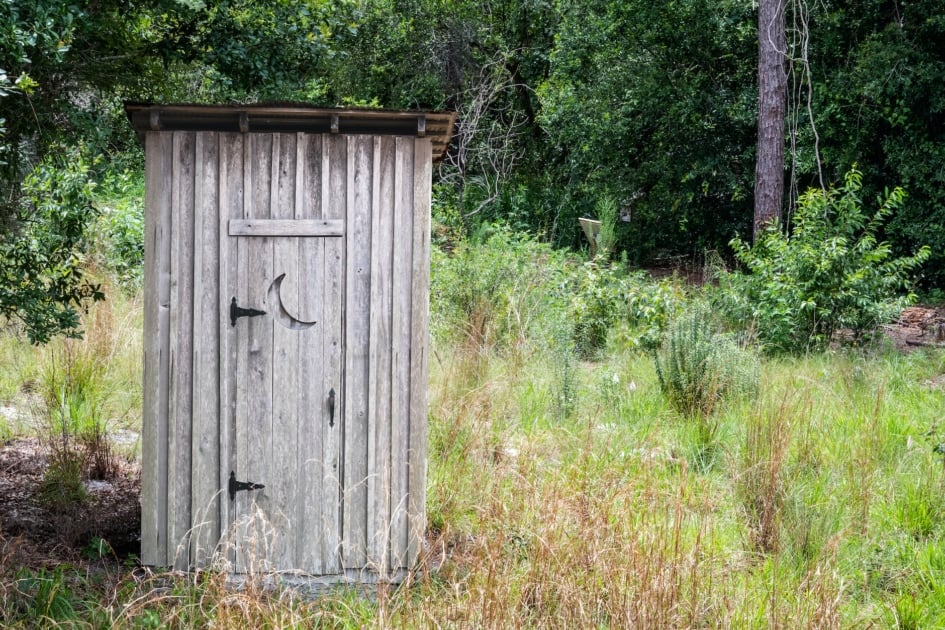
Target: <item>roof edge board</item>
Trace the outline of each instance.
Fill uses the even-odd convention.
[[[297,105],[278,106],[262,104],[258,105],[201,105],[134,103],[125,103],[126,114],[140,138],[150,131],[284,132],[332,133],[357,134],[393,135],[431,138],[435,162],[444,157],[451,139],[456,117],[456,112],[316,108]]]

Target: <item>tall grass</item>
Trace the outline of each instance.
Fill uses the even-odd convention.
[[[166,574],[117,569],[98,582],[82,571],[22,571],[8,541],[0,541],[0,626],[26,626],[43,613],[51,626],[136,627],[454,627],[458,628],[575,627],[743,628],[940,627],[945,616],[945,461],[935,447],[945,443],[945,396],[928,384],[945,371],[940,350],[898,356],[882,348],[816,353],[800,358],[767,358],[755,364],[756,393],[713,404],[712,465],[692,456],[701,441],[690,418],[678,412],[664,394],[653,360],[629,345],[610,344],[594,363],[564,352],[575,339],[550,323],[562,320],[541,294],[549,285],[534,278],[504,284],[492,302],[471,299],[468,312],[433,303],[438,328],[431,365],[427,545],[420,570],[401,586],[327,591],[309,599],[253,580],[237,590],[218,573]],[[139,361],[123,349],[138,342],[138,305],[118,302],[101,320],[114,339],[73,346],[74,357],[86,352],[106,360],[109,367],[88,390],[104,418],[134,425],[133,400],[116,391],[139,378]],[[36,366],[67,358],[63,345],[36,359]],[[33,377],[47,385],[60,381],[42,378],[37,366]],[[542,249],[527,247],[527,255],[541,259]],[[88,367],[74,361],[76,379]],[[561,392],[568,392],[567,414],[563,412]]]

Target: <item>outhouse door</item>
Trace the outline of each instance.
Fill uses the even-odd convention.
[[[337,573],[340,567],[340,504],[342,497],[340,470],[343,341],[344,199],[332,199],[329,182],[319,173],[321,143],[306,135],[254,134],[247,139],[253,160],[243,165],[242,213],[237,207],[222,225],[227,269],[227,290],[219,294],[228,323],[220,328],[227,419],[223,423],[233,429],[221,458],[223,533],[236,572],[295,570],[316,574]]]

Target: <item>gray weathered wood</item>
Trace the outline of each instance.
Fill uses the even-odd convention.
[[[348,138],[347,181],[345,329],[345,384],[343,508],[343,526],[342,539],[344,568],[363,568],[367,561],[367,500],[368,464],[367,460],[369,401],[368,382],[371,282],[371,232],[373,141],[370,136],[352,136]]]
[[[206,566],[207,560],[220,538],[218,498],[219,444],[219,357],[218,353],[220,300],[218,279],[219,257],[219,241],[217,237],[219,209],[219,134],[207,132],[196,133],[194,248],[192,387],[193,393],[192,450],[192,505],[191,558],[196,566]]]
[[[393,249],[394,139],[389,137],[374,137],[372,212],[371,278],[369,390],[371,398],[369,422],[368,484],[369,510],[368,529],[369,565],[384,573],[388,571],[390,530],[391,451],[391,280]]]
[[[299,468],[297,483],[298,521],[292,532],[296,549],[298,569],[319,575],[323,571],[319,535],[322,508],[325,501],[320,473],[322,468],[322,434],[320,424],[324,401],[319,371],[324,362],[321,342],[326,331],[323,313],[324,287],[324,249],[322,239],[304,238],[299,243],[298,277],[306,279],[298,284],[297,303],[303,319],[316,321],[321,328],[316,333],[299,337],[297,407],[298,440],[293,449]],[[321,137],[298,133],[297,139],[295,220],[300,221],[315,221],[321,214]]]
[[[220,350],[220,466],[217,476],[218,487],[221,493],[219,502],[221,531],[224,547],[221,551],[229,562],[235,562],[233,547],[229,543],[234,537],[236,516],[226,490],[230,471],[236,469],[236,445],[237,365],[238,339],[235,327],[231,326],[227,307],[230,298],[237,295],[238,269],[238,239],[229,236],[226,228],[230,219],[243,216],[244,196],[244,135],[229,133],[221,135],[220,182],[220,215],[217,229],[220,249],[219,284],[220,288],[218,322]]]
[[[168,563],[178,569],[187,569],[190,565],[188,537],[192,527],[191,511],[192,384],[193,312],[194,200],[195,134],[191,132],[174,132],[174,180],[175,214],[172,220],[170,337],[170,380],[168,426]]]
[[[408,561],[412,564],[416,562],[422,547],[425,528],[425,505],[426,453],[427,437],[426,429],[428,366],[429,272],[430,215],[431,147],[429,139],[414,139],[414,180],[413,184],[414,206],[412,295],[411,317],[412,323],[411,355],[410,422],[408,460],[410,531],[408,535]]]
[[[254,220],[230,220],[229,225],[229,235],[234,236],[259,236],[316,237],[343,236],[343,219],[297,219],[293,220],[277,219],[264,220],[259,218]]]
[[[239,480],[268,484],[272,451],[272,317],[254,317],[239,320],[236,324],[239,348],[237,360],[237,396],[236,475]],[[234,501],[238,519],[236,561],[238,571],[252,573],[271,570],[270,544],[271,540],[270,504],[266,490],[251,492],[239,492]],[[269,134],[252,134],[246,142],[244,197],[244,217],[269,219],[272,198],[274,137]],[[256,308],[261,307],[272,278],[272,243],[269,237],[238,239],[239,276],[237,283],[237,303]]]
[[[170,233],[172,200],[173,140],[172,135],[149,132],[146,137],[147,160],[145,178],[146,203],[145,230],[144,321],[143,384],[142,474],[141,491],[142,515],[142,561],[152,565],[165,565],[167,558],[167,423],[169,294],[170,290]]]
[[[429,244],[430,143],[428,139],[288,133],[229,133],[177,131],[148,133],[145,308],[146,312],[142,513],[142,552],[145,562],[182,568],[209,566],[221,551],[236,572],[295,571],[343,576],[366,570],[392,576],[414,565],[421,549],[425,520],[426,417]],[[227,495],[230,471],[240,480],[266,484],[264,489]],[[229,321],[229,302],[235,296],[240,306],[265,310],[263,315]],[[328,399],[335,390],[334,423],[330,421]]]
[[[413,139],[396,138],[393,230],[392,309],[392,395],[391,418],[391,527],[390,566],[394,569],[408,566],[407,547],[409,522],[408,515],[408,448],[410,421],[410,365],[413,235]]]
[[[323,524],[320,530],[323,534],[321,549],[324,573],[339,573],[342,569],[341,555],[343,479],[342,463],[344,419],[346,415],[346,381],[343,373],[345,336],[344,330],[345,295],[347,259],[345,239],[325,239],[324,244],[324,257],[326,269],[333,269],[325,278],[324,320],[327,331],[331,331],[324,339],[325,369],[322,373],[323,382],[322,391],[326,397],[323,409],[327,411],[327,392],[335,390],[334,424],[321,422],[322,438],[322,450]],[[347,140],[340,137],[322,136],[321,199],[322,217],[330,219],[344,219],[347,215],[347,187],[348,179]]]
[[[318,333],[314,328],[291,330],[277,323],[275,317],[266,317],[272,332],[272,388],[271,451],[268,455],[269,470],[266,476],[266,494],[271,501],[269,517],[275,531],[272,543],[273,567],[279,570],[297,568],[293,562],[296,552],[294,531],[301,517],[299,487],[300,464],[297,457],[299,409],[297,405],[300,384],[298,371],[299,345]],[[296,195],[296,164],[297,150],[295,134],[275,134],[273,152],[273,181],[270,212],[274,220],[291,221],[295,217]],[[298,298],[302,279],[299,272],[299,238],[272,238],[272,277],[284,276],[280,293],[271,288],[265,304],[266,311],[274,312],[279,308],[300,316]]]

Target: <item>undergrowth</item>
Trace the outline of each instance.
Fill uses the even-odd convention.
[[[646,280],[617,267],[595,277],[621,283],[620,309],[592,360],[581,352],[570,313],[572,292],[592,270],[527,239],[500,232],[483,251],[439,253],[434,263],[434,343],[431,357],[427,545],[419,570],[403,585],[329,590],[310,598],[253,580],[236,589],[218,572],[182,574],[130,569],[100,544],[94,572],[86,567],[39,568],[13,539],[0,539],[0,625],[7,627],[304,627],[347,628],[371,627],[720,627],[936,627],[945,617],[945,448],[945,400],[935,385],[945,366],[938,348],[902,355],[881,346],[761,358],[740,355],[704,312],[691,308],[694,290]],[[122,349],[140,343],[138,301],[119,302],[102,320],[112,340],[89,339],[89,346],[57,346],[22,364],[22,374],[0,378],[15,401],[27,379],[54,402],[70,391],[65,374],[82,383],[105,425],[136,426],[135,398],[123,392],[139,377],[140,356],[126,357]],[[656,364],[631,338],[645,330],[655,339],[672,339]],[[683,403],[666,394],[670,368],[676,373]],[[104,374],[84,379],[103,360],[109,367]],[[728,366],[738,364],[740,377],[725,382]],[[82,423],[68,422],[72,436],[81,434]]]

